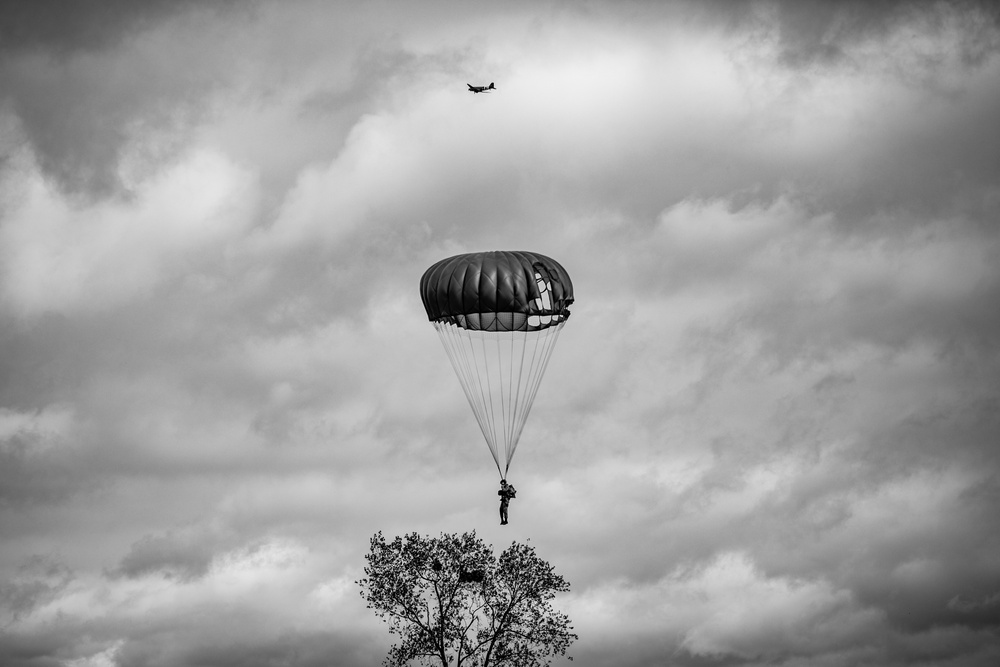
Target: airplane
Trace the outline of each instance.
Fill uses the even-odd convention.
[[[475,93],[479,93],[488,92],[492,91],[496,89],[492,81],[488,86],[474,86],[470,84],[467,84],[469,91]]]

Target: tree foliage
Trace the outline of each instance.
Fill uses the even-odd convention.
[[[412,533],[387,542],[380,531],[372,537],[363,578],[358,581],[363,599],[400,639],[391,648],[384,665],[395,667],[412,663],[460,667],[538,667],[551,664],[551,656],[562,655],[576,638],[568,617],[556,611],[551,603],[556,593],[569,591],[569,583],[554,572],[553,567],[536,555],[533,547],[514,542],[498,556],[474,532],[427,537]]]

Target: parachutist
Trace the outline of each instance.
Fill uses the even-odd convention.
[[[501,487],[498,491],[498,495],[500,496],[500,504],[499,511],[501,520],[500,524],[505,526],[508,522],[508,509],[509,501],[516,497],[516,490],[513,485],[509,485],[505,479],[501,479]]]

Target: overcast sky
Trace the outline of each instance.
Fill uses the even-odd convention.
[[[990,3],[456,2],[24,2],[0,7],[0,663],[6,667],[367,666],[381,662],[392,639],[365,607],[356,585],[371,535],[475,531],[498,549],[527,539],[573,586],[556,604],[575,621],[574,665],[991,666],[1000,663],[1000,13]],[[518,488],[508,527],[497,525],[497,470],[417,293],[423,270],[453,253],[527,249],[556,258],[572,276],[578,298],[549,366],[509,475]],[[465,86],[492,82],[497,92],[473,96]]]

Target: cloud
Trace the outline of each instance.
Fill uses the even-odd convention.
[[[160,572],[131,572],[128,578],[81,577],[64,586],[60,596],[51,596],[7,627],[21,637],[34,637],[37,644],[51,643],[57,637],[84,631],[88,637],[62,645],[62,654],[68,659],[98,665],[110,660],[114,664],[175,664],[207,659],[216,664],[265,664],[291,656],[301,664],[327,664],[333,654],[342,649],[344,658],[355,660],[371,654],[366,624],[355,614],[343,615],[345,597],[353,601],[354,589],[341,582],[342,577],[315,580],[316,567],[325,560],[294,541],[273,539],[259,544],[238,546],[218,553],[201,578],[163,579]],[[279,606],[292,614],[276,625],[270,615]],[[8,659],[24,658],[8,643]],[[181,644],[176,643],[179,636],[189,637]],[[353,606],[364,608],[360,598]],[[134,546],[130,558],[139,553]]]
[[[146,148],[159,157],[176,149],[177,142],[170,138],[170,133],[186,126],[190,117],[198,117],[204,109],[200,104],[184,104],[212,88],[211,74],[202,67],[199,40],[216,38],[198,32],[223,16],[236,21],[243,16],[228,10],[227,3],[216,3],[210,8],[187,2],[100,3],[87,0],[66,8],[44,0],[40,2],[4,6],[0,40],[0,76],[2,109],[17,118],[16,131],[32,148],[38,162],[47,176],[53,176],[58,186],[73,193],[101,195],[122,191],[124,185],[117,168],[129,143],[144,135]],[[169,36],[176,30],[187,32],[186,45],[180,45]]]
[[[684,635],[680,647],[696,655],[734,654],[746,658],[757,658],[776,653],[820,653],[868,643],[873,639],[872,626],[878,622],[879,614],[875,611],[860,609],[847,593],[814,583],[762,579],[745,559],[739,556],[725,555],[706,568],[701,576],[683,586],[684,593],[707,597],[703,614]],[[741,606],[740,600],[753,601]]]
[[[744,661],[773,660],[778,656],[807,654],[816,657],[849,650],[856,652],[879,643],[880,611],[862,606],[849,591],[839,590],[826,582],[767,576],[759,571],[747,554],[729,551],[694,569],[679,568],[656,583],[639,588],[616,582],[572,596],[566,603],[582,635],[577,658],[587,661],[587,654],[619,650],[633,660],[646,652],[645,662],[669,652],[682,664],[689,663],[684,654],[719,659],[738,658]]]
[[[995,10],[984,4],[865,3],[732,5],[728,3],[420,4],[257,3],[251,9],[136,7],[44,25],[34,17],[7,23],[0,71],[0,544],[0,664],[374,664],[389,642],[352,587],[371,534],[476,530],[495,544],[528,539],[574,586],[563,602],[581,635],[575,664],[994,664],[996,591],[998,255],[995,118],[1000,105]],[[417,282],[428,265],[450,254],[497,248],[530,248],[557,258],[572,274],[578,297],[540,390],[510,473],[519,490],[508,526],[497,526],[494,471],[470,410],[419,302]],[[463,85],[491,80],[498,93],[472,96]]]
[[[49,503],[61,501],[82,487],[74,474],[74,466],[81,455],[71,439],[71,431],[78,423],[71,407],[64,405],[51,405],[42,410],[27,412],[0,408],[0,481],[0,506],[19,507],[26,503],[39,502]]]
[[[65,565],[53,559],[40,556],[33,556],[20,565],[15,576],[0,583],[0,609],[4,610],[3,625],[7,626],[30,614],[35,609],[57,598],[73,580],[74,575]]]
[[[134,543],[115,569],[111,572],[111,576],[122,576],[130,578],[136,578],[155,573],[161,573],[166,577],[178,577],[183,580],[189,580],[206,575],[219,546],[220,539],[205,529],[197,530],[190,529],[183,531],[171,531],[163,535],[147,535]]]
[[[191,157],[137,191],[134,199],[81,206],[51,190],[37,174],[17,184],[21,193],[0,230],[0,241],[4,245],[3,297],[14,313],[33,317],[48,312],[71,313],[111,307],[149,294],[162,280],[179,277],[189,270],[199,270],[206,259],[222,260],[226,242],[248,226],[256,197],[251,176],[220,156],[202,152]]]
[[[5,53],[36,50],[43,51],[53,50],[65,54],[80,50],[97,50],[116,45],[120,40],[151,23],[156,23],[175,13],[187,11],[192,2],[148,1],[138,4],[125,1],[100,2],[85,0],[68,7],[49,0],[40,0],[32,3],[12,5],[4,9],[6,17],[1,34]],[[59,19],[54,21],[54,12],[58,12]]]

